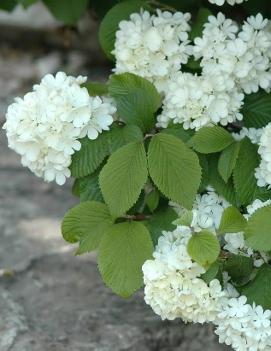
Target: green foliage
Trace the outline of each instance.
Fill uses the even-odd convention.
[[[159,192],[155,189],[146,195],[146,204],[151,212],[152,212],[157,208],[159,204],[160,196]]]
[[[81,202],[88,201],[92,200],[100,202],[103,202],[103,198],[99,185],[99,173],[98,171],[96,172],[83,178],[76,179],[75,183],[77,196],[79,196]]]
[[[226,208],[223,213],[218,231],[220,233],[235,233],[239,232],[244,231],[245,228],[247,223],[246,219],[243,216],[236,208],[231,206],[231,207]]]
[[[191,226],[191,225],[193,218],[193,213],[192,211],[184,210],[180,217],[176,219],[173,223],[175,225]]]
[[[99,32],[99,38],[100,44],[104,52],[110,60],[114,58],[112,52],[114,48],[115,40],[115,34],[118,28],[119,24],[121,20],[129,19],[130,14],[137,12],[139,12],[141,8],[149,8],[149,7],[144,0],[130,0],[126,1],[122,1],[121,3],[117,4],[109,10],[103,19],[100,25]]]
[[[109,83],[109,93],[116,101],[118,114],[125,123],[139,126],[143,131],[147,131],[155,126],[154,114],[161,105],[161,98],[154,85],[147,80],[131,73],[120,74],[111,76]]]
[[[255,196],[257,189],[257,181],[255,177],[255,169],[259,163],[259,159],[257,151],[257,146],[251,143],[251,142],[247,137],[241,141],[240,145],[240,149],[235,168],[234,167],[233,173],[234,187],[239,201],[241,205],[246,205],[250,204],[253,200]]]
[[[271,309],[271,293],[270,295],[271,287],[271,267],[267,264],[263,264],[258,271],[256,277],[245,286],[241,290],[242,295],[244,295],[248,298],[248,302],[251,304],[255,303],[257,305],[261,305],[265,309]]]
[[[234,168],[235,168],[240,148],[240,144],[239,142],[235,142],[233,143],[223,150],[219,158],[218,165],[218,169],[219,173],[224,181],[227,182],[232,174]]]
[[[164,133],[172,135],[180,139],[184,142],[186,143],[191,137],[190,133],[188,131],[184,130],[182,126],[180,125],[175,125],[173,126],[172,126],[162,130],[161,133]]]
[[[1,0],[0,3],[0,9],[3,10],[7,11],[11,11],[16,7],[17,3],[17,1],[15,0]]]
[[[55,17],[66,24],[71,25],[75,25],[80,18],[86,10],[89,2],[89,0],[43,0],[44,3]]]
[[[190,39],[193,40],[197,37],[199,37],[202,35],[203,27],[206,22],[208,22],[208,17],[213,14],[212,13],[210,10],[204,7],[201,7],[198,12],[197,15],[197,16],[192,26],[192,28],[190,34]]]
[[[81,144],[81,149],[72,156],[72,162],[70,167],[71,173],[73,177],[84,177],[94,172],[101,164],[105,158],[108,154],[108,150],[106,141],[107,133],[102,133],[96,140],[91,140],[86,137],[80,140]]]
[[[147,259],[151,258],[152,254],[153,248],[149,232],[145,226],[138,222],[126,222],[114,225],[112,229],[102,238],[99,249],[98,262],[99,269],[105,284],[111,288],[115,293],[123,297],[128,297],[141,287],[143,283],[142,265]]]
[[[93,173],[102,163],[106,157],[114,152],[121,147],[131,142],[135,141],[139,141],[143,140],[143,136],[140,130],[137,126],[127,126],[120,128],[116,127],[111,129],[109,132],[103,132],[97,139],[93,140],[89,140],[87,137],[81,140],[81,149],[73,155],[72,159],[72,163],[70,167],[72,176],[80,178],[88,175]]]
[[[200,184],[201,174],[201,170],[198,159],[196,154],[187,147],[180,139],[168,134],[160,133],[153,137],[150,143],[148,153],[148,162],[150,175],[155,184],[162,193],[171,200],[176,202],[189,209],[192,208],[193,202]]]
[[[159,238],[162,234],[162,231],[171,231],[175,229],[175,225],[172,224],[177,217],[177,214],[172,208],[168,207],[167,208],[161,209],[152,214],[150,219],[145,222],[145,224],[150,232],[151,236],[154,246],[157,244]]]
[[[18,0],[16,1],[20,4],[26,9],[38,1],[36,0]],[[1,8],[1,4],[0,6]]]
[[[201,231],[200,233],[196,233],[190,238],[187,246],[187,250],[192,259],[199,264],[203,266],[208,266],[217,260],[220,252],[220,245],[218,240],[216,236],[212,233],[208,231]]]
[[[112,154],[107,163],[102,170],[100,174],[100,184],[103,196],[110,209],[111,213],[117,216],[122,215],[134,205],[138,198],[142,189],[146,183],[148,175],[147,166],[147,160],[145,150],[143,143],[137,142],[133,142],[119,149],[119,150]]]
[[[234,188],[232,179],[230,178],[228,182],[226,183],[222,178],[218,172],[218,160],[217,155],[213,155],[208,159],[209,163],[209,181],[211,186],[213,186],[217,193],[223,197],[229,202],[236,207],[237,203],[236,194]]]
[[[65,216],[62,223],[62,233],[63,237],[66,241],[71,243],[75,243],[85,238],[88,238],[88,241],[91,242],[92,248],[93,250],[97,248],[102,236],[101,225],[104,231],[104,226],[113,224],[115,219],[110,214],[108,208],[105,204],[93,201],[89,201],[80,204],[68,211]]]
[[[208,285],[212,280],[217,279],[221,282],[221,284],[223,283],[222,268],[222,266],[220,262],[218,261],[213,262],[211,265],[205,273],[201,275],[201,279],[203,279]]]
[[[267,125],[271,120],[271,94],[261,91],[255,94],[246,95],[244,102],[244,105],[241,111],[244,117],[244,125],[249,128],[252,127],[257,128],[261,128]]]
[[[225,263],[223,267],[224,271],[228,272],[228,273],[232,280],[236,285],[242,285],[246,284],[249,280],[254,267],[253,266],[253,258],[239,255],[230,255],[230,256]]]
[[[197,131],[194,136],[190,139],[189,143],[197,152],[205,154],[214,153],[224,150],[227,147],[234,142],[232,135],[223,128],[218,126],[214,126],[212,127],[204,127]]]
[[[256,250],[265,251],[267,252],[271,250],[271,205],[258,209],[249,219],[245,231],[245,236],[247,244],[252,248]]]
[[[81,85],[87,89],[90,96],[100,96],[107,95],[108,93],[108,87],[106,83],[96,82],[89,82],[89,81]]]

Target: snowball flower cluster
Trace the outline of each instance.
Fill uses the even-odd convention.
[[[218,229],[223,211],[230,205],[225,199],[217,194],[212,187],[208,187],[207,191],[208,192],[202,195],[198,193],[194,202],[192,211],[193,217],[191,225],[195,231],[200,231],[203,229],[208,229],[212,231]],[[178,214],[180,216],[182,216],[183,212],[187,210],[174,203],[170,203]]]
[[[216,76],[219,80],[224,81],[224,89],[229,90],[235,88],[249,94],[253,92],[257,92],[260,88],[269,91],[271,87],[271,74],[270,69],[271,49],[271,38],[270,25],[269,21],[259,14],[247,18],[240,30],[235,22],[226,18],[221,12],[216,16],[209,16],[208,21],[204,26],[202,37],[195,38],[194,43],[194,55],[196,59],[201,59],[200,65],[203,71],[203,75],[212,76]]]
[[[263,130],[262,134],[260,139],[258,152],[261,158],[261,161],[259,166],[256,170],[255,174],[258,182],[258,186],[266,186],[266,185],[270,186],[271,184],[271,123],[269,123]]]
[[[74,152],[80,150],[81,144],[78,139],[87,136],[91,139],[96,139],[103,130],[108,130],[113,121],[113,115],[116,110],[113,104],[105,101],[99,97],[90,97],[86,88],[79,86],[86,81],[86,78],[80,76],[77,78],[69,76],[62,72],[58,72],[55,77],[49,74],[44,77],[39,85],[34,85],[32,92],[28,93],[23,98],[16,98],[14,103],[9,106],[6,117],[6,122],[3,127],[6,131],[9,147],[14,150],[22,156],[22,164],[27,167],[39,177],[43,177],[46,182],[55,181],[60,185],[64,184],[66,180],[70,175],[69,167],[71,163],[71,157]]]
[[[245,138],[246,137],[248,137],[253,144],[259,144],[262,134],[263,130],[262,128],[256,129],[258,128],[249,128],[243,127],[240,131],[239,133],[232,133],[232,136],[236,139],[234,140],[239,141]]]
[[[154,260],[149,260],[144,263],[143,268],[145,287],[145,302],[150,305],[156,314],[160,315],[162,319],[171,319],[180,318],[186,322],[196,322],[201,323],[214,321],[220,309],[219,297],[225,296],[218,280],[213,280],[209,286],[199,277],[204,273],[205,269],[193,261],[186,250],[187,243],[192,234],[190,227],[180,226],[174,232],[163,232],[163,234],[159,239],[158,244],[153,254]]]
[[[124,20],[119,23],[119,28],[116,35],[115,47],[113,53],[116,58],[116,65],[114,72],[119,73],[128,72],[133,73],[148,79],[155,84],[159,91],[164,90],[166,82],[171,74],[180,70],[182,64],[186,64],[191,53],[191,46],[189,45],[188,34],[190,30],[189,20],[191,19],[191,14],[178,12],[173,14],[169,12],[157,10],[157,14],[153,15],[146,11],[132,14],[129,20]]]
[[[219,342],[220,342],[233,347],[237,351],[257,351],[261,350],[266,351],[271,351],[271,310],[265,310],[260,306],[252,305],[254,306],[249,305],[245,296],[224,299],[221,306],[221,310],[217,317],[216,323],[217,327],[214,332],[219,336]]]
[[[225,4],[226,3],[230,4],[231,5],[240,4],[244,2],[245,1],[249,1],[247,0],[209,0],[210,3],[215,4],[219,6],[221,6]]]
[[[211,79],[204,79],[206,77],[194,75],[190,73],[185,73],[179,72],[172,76],[167,85],[167,89],[163,103],[163,111],[158,117],[158,126],[166,128],[171,120],[175,124],[183,124],[184,129],[200,129],[201,127],[220,123],[226,125],[234,121],[243,119],[239,111],[243,103],[244,95],[233,88],[230,93],[219,89],[219,82]]]

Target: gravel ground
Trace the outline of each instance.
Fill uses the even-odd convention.
[[[8,150],[4,134],[1,130],[0,135],[0,271],[0,351],[138,351],[198,351],[205,349],[212,351],[227,350],[218,344],[211,327],[189,326],[173,322],[161,322],[143,302],[142,292],[130,299],[124,300],[113,295],[103,284],[98,273],[94,254],[81,257],[74,257],[74,248],[64,242],[60,233],[60,221],[66,210],[75,204],[75,200],[70,194],[70,183],[61,188],[53,184],[46,184],[21,167],[19,159],[12,151]],[[96,79],[106,75],[104,68],[88,67],[86,57],[78,52],[71,52],[67,55],[62,52],[38,50],[34,52],[20,51],[1,43],[0,52],[0,126],[4,119],[4,112],[14,96],[24,94],[34,82],[46,73],[64,69],[72,74],[90,72],[91,78]]]

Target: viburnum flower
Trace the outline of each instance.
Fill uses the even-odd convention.
[[[172,232],[163,232],[163,235],[159,238],[157,246],[153,254],[154,259],[146,261],[143,266],[144,279],[145,285],[145,300],[162,319],[170,319],[180,318],[187,322],[195,322],[202,323],[215,320],[217,314],[220,310],[220,305],[219,298],[224,296],[221,286],[218,280],[213,280],[208,286],[199,276],[204,273],[205,269],[192,260],[188,253],[186,248],[188,240],[191,236],[191,231],[190,227],[180,226]]]
[[[243,91],[247,94],[258,91],[261,88],[269,92],[271,85],[270,60],[271,56],[270,48],[271,44],[271,33],[269,29],[270,23],[260,14],[249,17],[240,30],[237,25],[231,19],[227,19],[221,12],[216,16],[209,16],[208,21],[204,26],[202,37],[195,38],[194,43],[194,55],[196,59],[201,59],[200,64],[204,73],[210,77],[214,75],[221,78],[220,80],[225,82],[224,89],[229,90],[234,87],[239,90]]]
[[[180,70],[182,64],[186,64],[189,57],[192,53],[188,38],[188,33],[190,29],[189,21],[192,16],[188,13],[177,12],[173,14],[167,11],[157,10],[156,14],[152,15],[147,11],[132,14],[129,20],[124,20],[119,23],[119,28],[116,35],[115,47],[113,53],[116,58],[116,66],[113,72],[118,73],[128,72],[133,73],[148,79],[155,84],[159,91],[163,91],[166,86],[166,82],[171,74]]]
[[[235,89],[228,92],[218,90],[217,82],[207,77],[194,75],[190,73],[185,73],[179,72],[171,76],[171,80],[168,83],[163,104],[163,108],[162,112],[158,117],[158,126],[166,128],[171,121],[175,124],[183,124],[184,129],[199,129],[204,126],[208,126],[220,123],[223,125],[242,119],[242,115],[239,111],[243,103],[244,95]]]
[[[256,176],[258,184],[258,186],[262,187],[267,185],[270,186],[271,184],[271,123],[270,123],[265,127],[263,128],[262,137],[261,135],[258,152],[261,158],[261,161],[259,166],[256,170],[255,176]]]
[[[235,139],[235,140],[239,141],[245,138],[246,137],[248,137],[253,144],[259,144],[262,134],[263,130],[262,128],[256,129],[258,128],[248,128],[244,127],[237,133],[232,133],[232,135]]]
[[[101,97],[90,97],[86,88],[79,86],[86,81],[86,78],[80,76],[77,78],[69,76],[62,72],[58,72],[55,77],[50,74],[46,75],[38,85],[34,85],[32,92],[28,93],[22,98],[16,98],[14,103],[9,106],[6,117],[6,122],[3,127],[6,131],[9,147],[14,150],[22,156],[22,164],[27,167],[39,177],[43,177],[46,182],[55,181],[60,185],[64,184],[66,180],[70,175],[69,167],[71,163],[71,157],[74,152],[80,150],[81,144],[78,139],[86,135],[91,139],[96,139],[103,130],[108,130],[113,121],[113,115],[116,109],[112,103],[103,101]]]
[[[227,3],[231,5],[240,4],[245,1],[249,1],[247,0],[209,0],[210,3],[215,4],[219,6],[225,5],[223,4],[226,3]]]

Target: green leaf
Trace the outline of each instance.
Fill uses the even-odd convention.
[[[271,293],[270,295],[271,287],[271,267],[267,264],[263,264],[265,265],[261,266],[255,278],[244,287],[243,287],[240,293],[248,298],[248,303],[252,304],[254,303],[263,307],[263,309],[271,309]]]
[[[223,212],[218,232],[223,234],[226,233],[235,233],[239,232],[244,231],[245,228],[247,223],[246,219],[244,217],[235,207],[232,206],[227,208]]]
[[[204,26],[205,23],[208,22],[208,17],[213,14],[212,13],[210,10],[204,7],[201,7],[198,12],[197,15],[197,16],[192,26],[190,34],[190,39],[193,40],[197,37],[201,37]]]
[[[232,174],[234,168],[235,168],[240,148],[240,143],[238,142],[234,142],[234,143],[230,145],[225,149],[222,152],[219,158],[218,165],[218,170],[221,176],[225,182],[227,182]]]
[[[43,0],[44,3],[55,17],[66,24],[71,25],[75,25],[87,8],[89,1],[90,0]]]
[[[201,279],[202,279],[208,284],[210,284],[211,281],[215,279],[218,279],[222,284],[223,280],[223,276],[222,273],[221,264],[217,261],[211,264],[211,265],[205,273],[201,275]]]
[[[260,208],[251,215],[248,221],[245,231],[245,236],[247,245],[253,249],[267,252],[271,250],[271,205]]]
[[[98,171],[86,177],[78,179],[77,181],[79,185],[79,194],[80,200],[81,202],[88,201],[92,200],[100,202],[103,202],[103,198],[99,185],[99,173]]]
[[[158,238],[162,235],[162,231],[170,231],[174,230],[176,226],[172,224],[175,219],[176,221],[177,215],[177,213],[171,208],[167,207],[166,209],[162,209],[158,211],[151,215],[151,217],[147,222],[146,220],[145,224],[149,230],[152,238],[153,244],[156,245],[158,241]]]
[[[123,121],[124,120],[126,124],[133,124],[138,126],[145,132],[155,126],[154,114],[161,105],[161,99],[160,95],[152,83],[143,78],[131,73],[122,73],[124,74],[112,75],[109,81],[109,94],[116,100],[118,113]]]
[[[87,88],[88,92],[90,96],[100,96],[107,95],[108,93],[108,87],[106,83],[96,82],[89,82],[89,81],[85,83],[81,86]]]
[[[261,91],[255,94],[246,95],[243,107],[241,111],[244,117],[244,125],[249,128],[252,127],[256,128],[260,128],[264,127],[271,122],[271,94]]]
[[[114,58],[112,52],[114,48],[115,42],[115,35],[117,30],[119,26],[119,22],[126,19],[129,19],[129,16],[133,13],[140,12],[140,9],[148,9],[149,7],[144,0],[132,0],[128,1],[122,1],[121,3],[117,4],[109,10],[103,19],[100,25],[99,32],[99,38],[100,44],[104,52],[108,58],[112,59]]]
[[[180,125],[175,125],[177,126],[167,128],[162,130],[161,133],[164,133],[172,135],[180,139],[184,142],[186,143],[191,137],[191,136],[188,131],[184,130],[182,126]]]
[[[78,178],[86,176],[94,172],[101,164],[105,158],[108,154],[108,150],[106,138],[108,137],[106,132],[100,135],[96,140],[91,140],[87,137],[80,140],[81,144],[81,149],[75,153],[72,157],[72,162],[70,168],[72,176]]]
[[[218,126],[211,127],[204,127],[197,131],[194,136],[190,139],[189,144],[198,152],[205,154],[211,153],[215,153],[221,151],[227,147],[234,142],[232,135],[223,128]]]
[[[177,226],[180,225],[187,226],[191,226],[191,225],[193,218],[193,213],[192,211],[184,210],[180,217],[176,219],[173,223],[173,224]]]
[[[67,212],[63,220],[62,225],[62,234],[64,239],[68,242],[73,243],[77,242],[83,238],[88,237],[92,241],[93,249],[97,247],[101,238],[100,233],[98,229],[100,225],[109,224],[113,224],[115,219],[110,215],[108,208],[105,204],[93,201],[90,201],[79,204]]]
[[[26,9],[38,1],[36,0],[18,0],[16,1],[20,4]],[[1,4],[0,6],[1,8]]]
[[[126,223],[115,224],[107,234],[103,236],[99,249],[98,262],[99,269],[105,284],[111,288],[115,293],[123,297],[128,297],[143,285],[143,279],[142,266],[144,262],[152,256],[153,248],[149,232],[145,226],[139,222],[124,222]]]
[[[259,163],[259,159],[257,151],[257,146],[251,143],[251,142],[247,137],[241,141],[239,155],[236,164],[236,166],[233,171],[233,175],[234,185],[238,200],[239,200],[242,205],[247,205],[251,203],[254,199],[257,188],[257,181],[255,177],[255,169]]]
[[[217,155],[213,155],[208,159],[209,163],[209,177],[210,185],[215,189],[217,193],[223,197],[229,202],[234,205],[237,205],[237,201],[232,179],[231,179],[226,183],[222,178],[218,172],[218,160]]]
[[[219,255],[220,251],[220,245],[218,240],[216,236],[212,233],[208,231],[202,231],[202,232],[194,234],[189,240],[187,247],[187,250],[192,259],[199,264],[203,266],[209,265],[216,261]]]
[[[146,199],[146,204],[151,212],[152,212],[158,207],[159,203],[160,196],[159,192],[155,189],[154,190],[147,194]]]
[[[111,155],[107,163],[103,168],[100,174],[100,184],[103,196],[110,209],[111,213],[117,216],[122,215],[134,205],[138,198],[142,189],[146,182],[148,177],[147,166],[147,159],[143,143],[133,142],[121,148]]]
[[[0,3],[0,9],[3,10],[11,12],[16,7],[17,3],[17,1],[15,0],[1,0]]]
[[[254,267],[253,262],[253,258],[239,255],[231,255],[227,260],[224,265],[223,268],[229,275],[232,279],[233,282],[239,285],[241,285],[246,284],[249,280]]]
[[[200,164],[202,171],[202,175],[201,182],[199,190],[199,192],[203,192],[208,186],[210,181],[209,168],[209,164],[206,155],[200,154],[198,154],[198,156]]]
[[[195,197],[200,184],[201,176],[201,169],[197,155],[186,146],[180,139],[168,134],[160,133],[153,137],[150,143],[148,153],[148,162],[150,175],[155,184],[162,193],[171,200],[189,209],[192,208]]]
[[[81,144],[81,149],[72,156],[71,172],[73,177],[83,177],[93,173],[102,163],[106,157],[114,152],[123,146],[131,142],[136,141],[143,141],[143,135],[141,131],[138,127],[133,125],[121,127],[116,127],[107,132],[103,132],[98,138],[94,140],[89,140],[86,136],[86,138],[80,140]]]
[[[135,125],[128,125],[121,128],[115,128],[110,131],[107,136],[107,140],[108,154],[112,154],[113,153],[123,146],[131,142],[142,141],[143,141],[143,135],[140,129],[140,128]]]

